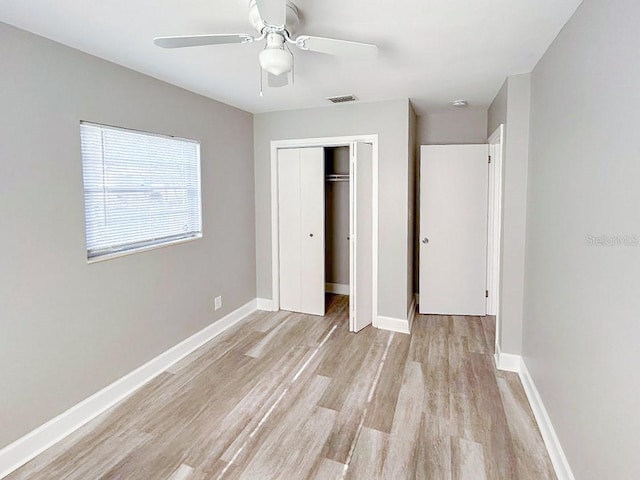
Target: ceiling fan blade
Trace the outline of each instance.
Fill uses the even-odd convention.
[[[376,56],[379,48],[375,45],[321,37],[305,36],[299,36],[296,40],[296,44],[300,49],[334,55],[372,57]]]
[[[263,22],[272,26],[281,26],[285,25],[286,19],[286,0],[256,0],[258,11]]]
[[[282,87],[288,85],[288,74],[286,73],[277,76],[270,73],[268,73],[268,86],[271,87],[277,88]]]
[[[246,34],[209,34],[207,35],[171,36],[167,37],[158,37],[154,39],[154,42],[157,46],[165,48],[177,48],[197,46],[222,44],[245,43],[251,43],[255,38]]]

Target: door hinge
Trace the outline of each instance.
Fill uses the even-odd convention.
[[[491,164],[491,155],[489,155],[488,158],[488,163]]]
[[[485,298],[488,298],[489,297],[489,293],[488,290],[485,290]]]

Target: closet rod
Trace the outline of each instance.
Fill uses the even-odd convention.
[[[350,175],[346,174],[329,174],[331,175],[326,175],[326,181],[331,182],[348,182],[350,179]]]

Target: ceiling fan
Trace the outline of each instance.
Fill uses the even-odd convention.
[[[288,85],[287,73],[293,70],[293,56],[287,44],[295,45],[300,50],[317,52],[334,55],[369,57],[377,55],[378,49],[375,45],[321,37],[302,35],[292,38],[299,23],[298,8],[289,0],[249,0],[249,18],[251,25],[258,31],[259,36],[244,34],[215,34],[157,37],[153,42],[158,46],[165,48],[176,48],[239,43],[243,44],[266,40],[264,49],[259,55],[259,61],[262,69],[268,73],[268,85],[273,88]]]

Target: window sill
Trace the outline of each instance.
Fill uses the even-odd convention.
[[[145,246],[113,253],[105,254],[87,259],[87,264],[93,264],[130,255],[148,251],[166,247],[189,242],[196,240],[202,239],[203,235],[201,234],[196,236],[174,240],[157,244]]]

